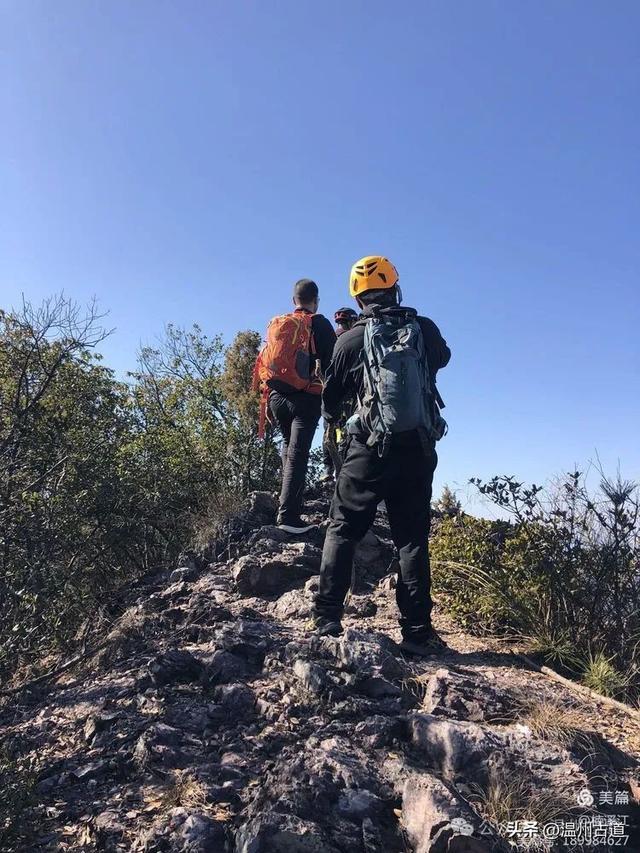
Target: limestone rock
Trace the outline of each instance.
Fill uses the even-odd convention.
[[[158,687],[173,683],[187,683],[197,681],[201,676],[204,666],[188,651],[173,649],[157,656],[149,665],[149,672],[154,684]]]
[[[306,580],[313,571],[308,560],[300,559],[296,560],[296,552],[291,552],[272,558],[249,554],[237,560],[232,570],[232,575],[239,592],[244,595],[271,595],[284,592]]]
[[[273,606],[273,615],[279,619],[304,618],[308,617],[311,611],[311,601],[301,590],[290,590],[279,597]]]
[[[226,683],[235,682],[245,677],[247,673],[247,661],[238,655],[222,650],[217,650],[212,656],[202,675],[202,681],[209,685],[214,685]]]
[[[328,838],[317,823],[291,815],[272,812],[257,817],[242,826],[236,836],[235,853],[340,853],[340,851]]]
[[[363,678],[369,675],[380,675],[390,680],[401,678],[406,674],[405,668],[398,657],[400,653],[399,647],[387,635],[372,631],[362,631],[348,628],[340,638],[323,638],[324,645],[338,660],[345,668]]]
[[[377,612],[377,604],[368,596],[352,596],[349,601],[345,609],[346,613],[357,616],[361,618],[368,618],[374,616]]]
[[[452,781],[462,775],[466,781],[470,780],[482,783],[487,779],[487,760],[491,753],[504,748],[504,741],[493,732],[475,723],[436,718],[431,715],[413,713],[408,716],[409,737],[415,748],[419,750],[427,765],[442,774],[445,779]]]
[[[430,714],[450,718],[477,722],[486,721],[507,722],[513,709],[513,704],[506,693],[499,694],[497,690],[479,675],[472,678],[453,673],[441,667],[429,680],[421,709]]]
[[[193,566],[182,566],[175,569],[170,573],[169,580],[170,583],[175,583],[193,580],[197,575],[197,569]]]
[[[460,796],[437,778],[423,775],[411,775],[405,782],[402,794],[402,823],[405,828],[416,853],[448,853],[453,850],[470,853],[495,853],[496,849],[493,839],[478,835],[481,821]]]
[[[213,820],[203,814],[190,814],[181,826],[179,834],[179,845],[178,850],[182,853],[218,853],[225,853],[226,831],[222,822]]]
[[[223,708],[231,719],[236,719],[241,718],[253,712],[255,708],[255,695],[252,689],[243,684],[225,684],[215,689],[214,694],[215,701]]]
[[[305,689],[312,694],[319,695],[326,689],[328,682],[325,670],[319,665],[299,659],[295,661],[293,668],[295,674],[302,684]]]

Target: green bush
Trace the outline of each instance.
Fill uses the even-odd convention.
[[[211,514],[234,506],[249,489],[275,488],[279,461],[273,437],[257,439],[257,396],[250,391],[250,375],[261,338],[255,332],[241,332],[227,349],[219,337],[209,338],[196,326],[186,331],[169,326],[161,345],[141,351],[139,369],[131,375],[131,384],[119,383],[93,350],[107,335],[93,306],[86,313],[61,296],[35,308],[25,303],[20,311],[0,312],[0,673],[8,674],[19,662],[36,660],[75,637],[80,628],[85,636],[123,583],[173,559],[205,527],[213,528]]]
[[[432,542],[434,584],[446,607],[469,629],[495,631],[528,640],[532,648],[549,660],[591,679],[607,680],[609,692],[636,692],[640,662],[640,578],[638,554],[639,503],[637,486],[618,478],[613,481],[603,477],[595,494],[590,493],[580,472],[573,472],[562,479],[550,493],[535,485],[527,487],[512,477],[497,477],[486,483],[473,479],[479,491],[512,517],[507,521],[490,521],[461,514],[436,521]]]
[[[500,568],[501,538],[494,522],[464,514],[445,516],[434,522],[430,548],[434,590],[439,601],[468,630],[497,630],[502,624],[497,608],[499,600],[491,588],[485,592],[481,580],[483,572],[497,579]],[[474,572],[477,582],[473,584],[465,583],[465,577],[470,571]]]

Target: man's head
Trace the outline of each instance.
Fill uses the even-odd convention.
[[[362,309],[369,305],[376,305],[384,308],[388,307],[392,307],[400,304],[400,291],[399,286],[394,285],[394,287],[386,289],[374,289],[363,292],[360,296],[356,297],[356,301]]]
[[[399,277],[396,268],[387,258],[380,256],[368,256],[358,261],[353,265],[350,276],[350,293],[361,307],[372,304],[388,306],[399,304],[401,300],[401,293],[398,284]]]
[[[346,307],[338,309],[335,313],[334,318],[337,328],[337,334],[350,329],[357,320],[359,315],[351,308]]]
[[[317,284],[313,281],[309,279],[301,279],[294,284],[293,295],[293,302],[296,307],[307,309],[313,313],[317,312],[319,300],[319,296]]]

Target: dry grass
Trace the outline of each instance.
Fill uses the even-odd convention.
[[[523,775],[516,773],[505,779],[492,779],[486,787],[474,786],[469,801],[481,817],[494,828],[497,835],[506,839],[504,832],[505,825],[516,821],[537,821],[539,826],[550,823],[566,816],[574,805],[567,798],[548,788],[540,789],[533,787],[530,780]],[[521,839],[521,846],[530,849],[547,849],[541,837],[529,839]]]
[[[205,807],[207,802],[206,789],[200,782],[191,776],[185,771],[176,771],[173,775],[161,798],[163,807],[168,810],[175,807],[194,808],[201,809]]]
[[[553,699],[546,698],[538,701],[523,701],[520,707],[521,715],[518,721],[529,728],[534,735],[542,740],[554,743],[565,749],[577,746],[587,750],[593,746],[593,734],[584,730],[583,721],[578,713]]]
[[[401,681],[401,686],[402,690],[411,696],[417,701],[419,705],[423,704],[425,698],[429,681],[434,673],[426,673],[422,675],[409,677]]]
[[[212,497],[204,511],[192,518],[191,523],[192,534],[191,545],[198,551],[203,551],[210,547],[213,542],[221,538],[226,538],[229,521],[242,510],[245,502],[245,495],[232,491],[224,491]]]
[[[169,783],[161,795],[159,802],[162,812],[177,807],[182,807],[189,810],[196,810],[207,815],[217,821],[228,821],[233,817],[229,804],[225,803],[209,803],[207,795],[207,790],[203,783],[191,776],[188,771],[177,770],[173,773]]]
[[[601,651],[590,655],[584,664],[584,670],[582,678],[583,684],[601,695],[613,698],[625,697],[633,680],[633,673],[622,673],[614,664],[615,656],[608,657]]]
[[[8,744],[0,747],[0,838],[5,845],[7,849],[28,849],[9,846],[14,842],[23,841],[33,828],[25,817],[25,811],[32,804],[37,777],[37,771],[32,757],[21,758],[13,756]]]

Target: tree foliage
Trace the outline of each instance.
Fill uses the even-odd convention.
[[[278,457],[273,438],[257,440],[257,400],[248,381],[260,341],[257,334],[243,331],[228,349],[219,337],[208,338],[197,325],[186,331],[169,325],[159,346],[143,348],[130,383],[119,382],[94,351],[107,334],[94,305],[85,311],[62,296],[35,308],[26,302],[19,311],[0,312],[0,670],[9,670],[22,660],[34,659],[53,646],[70,640],[90,614],[99,613],[120,584],[171,559],[191,542],[195,530],[219,508],[232,506],[251,488],[274,488]]]
[[[479,491],[507,513],[511,520],[495,522],[467,517],[451,517],[441,520],[433,541],[434,572],[437,586],[448,605],[468,627],[501,631],[527,638],[547,659],[588,675],[597,659],[625,673],[624,682],[636,690],[640,687],[640,503],[638,489],[632,482],[602,477],[597,491],[588,490],[584,475],[575,471],[562,478],[550,492],[535,484],[528,486],[511,476],[495,477],[487,483],[472,479]]]
[[[447,484],[445,484],[439,499],[433,504],[433,509],[437,515],[448,517],[453,517],[461,514],[463,510],[461,502]]]

